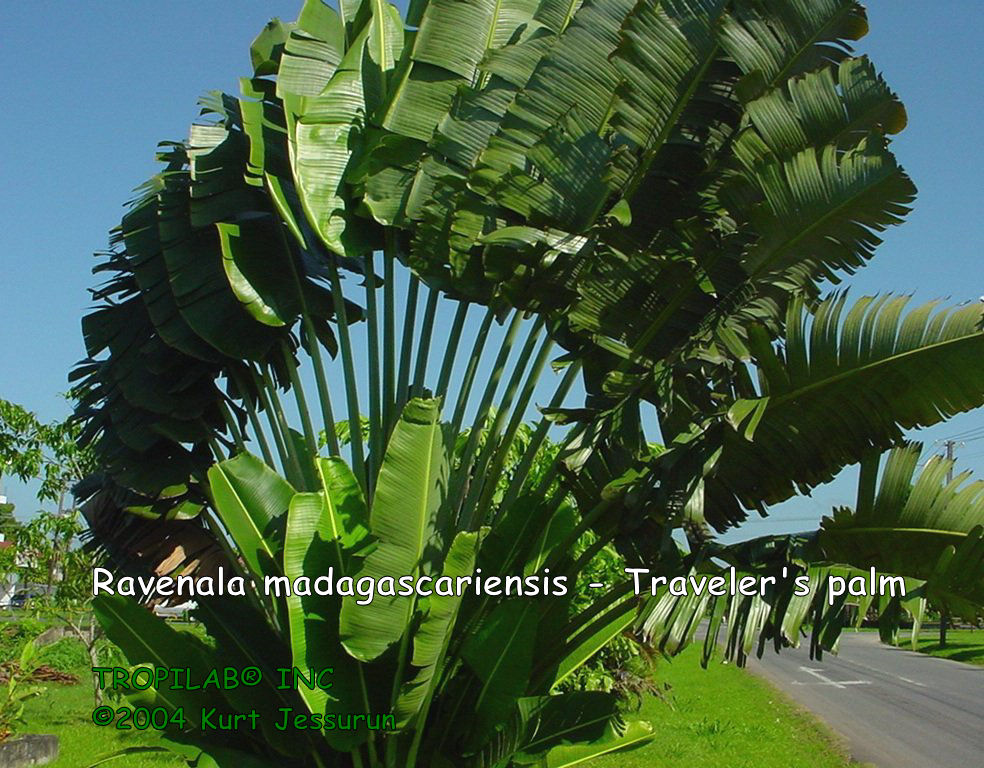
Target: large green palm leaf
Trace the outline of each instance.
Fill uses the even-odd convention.
[[[930,457],[916,477],[916,472],[923,446],[915,444],[889,452],[877,490],[860,486],[857,510],[839,509],[823,520],[818,543],[827,557],[862,567],[869,566],[884,572],[903,574],[926,582],[926,597],[972,619],[984,611],[984,589],[979,578],[984,547],[984,481],[967,482],[971,473],[965,472],[951,479],[953,461],[939,457]],[[863,466],[863,472],[875,473],[879,464],[869,459]]]
[[[981,331],[982,308],[973,304],[951,311],[935,311],[932,303],[904,313],[907,298],[861,299],[848,308],[845,296],[829,298],[810,314],[800,302],[791,305],[786,319],[787,336],[781,349],[766,343],[763,334],[754,334],[750,349],[761,381],[759,397],[738,399],[730,408],[713,479],[729,489],[743,504],[774,503],[831,479],[839,468],[858,462],[871,447],[887,448],[902,441],[904,429],[931,426],[954,414],[975,408],[980,402],[984,335]]]

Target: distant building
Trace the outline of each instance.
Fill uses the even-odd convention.
[[[19,582],[19,576],[15,573],[11,573],[0,579],[0,609],[9,608],[11,599],[16,592]],[[5,540],[4,534],[0,533],[0,550],[7,550],[13,547],[12,542]],[[4,498],[0,496],[0,503],[4,503]]]
[[[0,608],[8,608],[12,597],[16,591],[17,585],[19,580],[16,574],[9,574],[8,576],[0,580]],[[0,532],[0,550],[5,550],[12,547],[12,543],[5,540],[4,534]],[[7,504],[7,497],[0,493],[0,505]]]

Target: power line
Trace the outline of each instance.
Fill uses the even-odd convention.
[[[984,437],[984,426],[978,426],[935,440],[933,444],[943,443],[949,440],[956,441],[964,441],[968,439],[979,439]]]

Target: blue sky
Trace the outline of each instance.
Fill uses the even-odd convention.
[[[79,322],[88,302],[93,252],[106,246],[106,232],[117,223],[131,189],[155,171],[154,148],[160,139],[183,139],[196,113],[196,98],[207,89],[235,90],[238,78],[249,71],[248,44],[269,17],[295,18],[301,0],[170,0],[166,3],[132,0],[8,2],[0,4],[0,68],[7,82],[0,138],[8,149],[0,167],[0,397],[24,404],[47,419],[63,417],[69,410],[58,394],[67,389],[66,372],[83,355]],[[980,246],[984,232],[981,208],[984,98],[980,56],[981,8],[980,0],[875,0],[868,5],[872,32],[858,47],[870,55],[908,107],[909,127],[895,140],[895,151],[920,188],[919,199],[907,223],[889,233],[872,265],[850,281],[853,295],[878,291],[913,292],[917,299],[948,298],[954,303],[984,296]],[[850,503],[853,493],[850,472],[841,480],[776,509],[771,521],[752,524],[745,531],[753,534],[804,529],[834,504]],[[984,412],[978,410],[922,434],[927,443],[984,425]],[[983,439],[957,447],[960,465],[984,474]],[[30,490],[6,479],[3,485],[22,516],[36,507]]]

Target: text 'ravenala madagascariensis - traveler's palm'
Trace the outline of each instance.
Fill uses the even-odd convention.
[[[552,566],[572,576],[599,550],[614,544],[626,563],[671,576],[732,563],[758,573],[794,563],[826,590],[829,566],[878,567],[947,591],[968,614],[979,610],[980,598],[958,578],[939,585],[921,562],[879,559],[866,538],[902,524],[901,511],[882,511],[878,527],[857,527],[842,549],[833,523],[813,542],[765,540],[725,548],[708,539],[707,524],[721,531],[904,441],[904,429],[931,425],[984,402],[984,337],[979,306],[908,309],[905,298],[824,296],[825,286],[865,266],[885,228],[902,220],[916,192],[887,146],[906,121],[903,107],[868,60],[850,48],[868,30],[863,8],[851,0],[413,0],[405,17],[385,3],[307,1],[295,23],[271,22],[256,39],[240,95],[209,93],[188,141],[160,145],[161,173],[141,188],[96,270],[109,275],[83,325],[88,358],[73,372],[82,393],[78,414],[103,470],[81,487],[95,539],[124,568],[207,572],[222,563],[254,575],[321,574],[328,563],[360,572],[465,573],[482,565],[527,574]],[[338,659],[352,677],[340,698],[307,696],[293,704],[316,711],[351,705],[398,714],[397,733],[283,737],[271,732],[225,747],[192,728],[181,736],[220,764],[332,764],[568,764],[645,737],[613,716],[611,697],[549,695],[555,683],[632,622],[669,652],[683,646],[707,609],[716,628],[729,610],[727,653],[741,658],[761,639],[794,642],[805,616],[812,621],[816,651],[835,642],[842,610],[809,613],[809,601],[648,601],[640,611],[624,583],[599,592],[593,611],[569,612],[564,599],[383,601],[361,613],[349,603],[251,598],[200,607],[209,632],[230,659]],[[118,599],[102,602],[101,618],[135,663],[214,653]],[[902,615],[897,602],[884,605],[886,627]],[[154,637],[136,653],[131,639]]]

